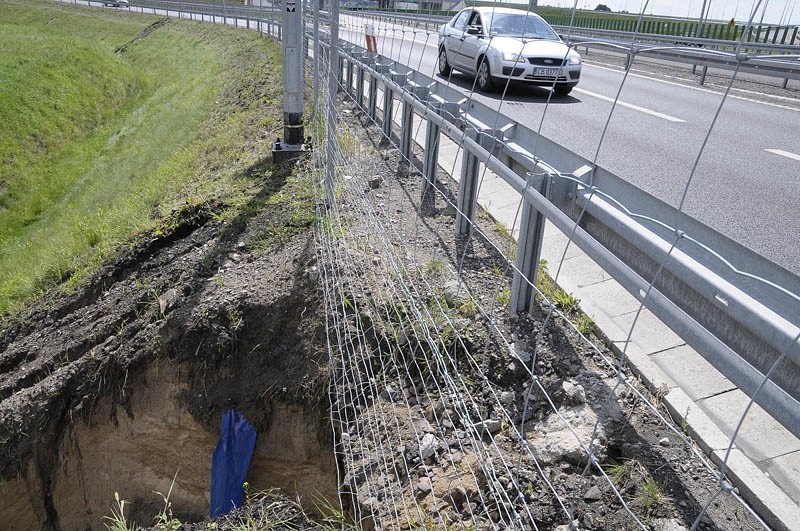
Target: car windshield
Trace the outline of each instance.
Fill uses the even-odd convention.
[[[496,13],[492,15],[490,23],[490,34],[498,36],[504,36],[537,39],[541,39],[558,40],[558,36],[550,26],[539,17],[531,14],[501,13]]]

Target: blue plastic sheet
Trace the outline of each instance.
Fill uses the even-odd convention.
[[[211,499],[210,514],[211,518],[228,513],[234,508],[242,505],[244,493],[243,488],[247,475],[256,440],[256,433],[253,428],[241,414],[229,409],[222,417],[222,432],[212,457]]]

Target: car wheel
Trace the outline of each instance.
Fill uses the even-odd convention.
[[[442,46],[439,51],[438,64],[438,71],[441,76],[448,76],[451,72],[451,68],[447,60],[447,55],[446,50],[444,46]]]
[[[558,96],[563,97],[568,95],[571,91],[573,87],[568,85],[556,85],[553,90],[555,95]]]
[[[483,58],[478,68],[477,75],[477,85],[480,91],[485,92],[489,92],[493,90],[495,86],[495,82],[490,70],[489,61],[485,58]]]

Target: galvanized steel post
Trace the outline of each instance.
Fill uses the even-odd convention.
[[[438,162],[439,141],[440,133],[440,127],[432,121],[427,122],[426,134],[425,155],[423,167],[423,174],[422,195],[424,196],[430,186],[435,182]]]
[[[319,64],[320,64],[319,57],[320,50],[321,48],[319,44],[319,25],[320,21],[319,16],[319,0],[312,0],[314,5],[313,30],[313,80],[312,82],[313,86],[312,90],[313,94],[313,105],[315,112],[318,108],[319,90],[319,77],[320,73]]]
[[[356,99],[357,105],[361,108],[363,108],[364,100],[364,82],[365,74],[364,67],[361,65],[358,66],[356,81]]]
[[[533,307],[533,298],[536,281],[544,234],[545,218],[542,214],[533,208],[530,202],[524,201],[522,210],[516,262],[511,291],[510,310],[512,314],[528,311]],[[527,180],[528,186],[538,191],[542,196],[547,197],[552,177],[548,175],[536,175],[529,172]]]
[[[475,207],[477,200],[478,176],[480,161],[471,151],[465,149],[463,152],[461,173],[458,191],[456,221],[456,235],[467,235],[470,233],[474,216]],[[470,139],[476,140],[477,136],[476,132],[470,129],[466,132],[465,136]]]
[[[335,106],[337,97],[339,64],[339,0],[330,0],[330,37],[328,61],[329,77],[327,115],[326,119],[327,125],[327,150],[326,157],[327,167],[325,188],[329,207],[334,204],[333,186],[335,174],[334,155],[336,148],[336,125]]]
[[[393,108],[394,104],[393,91],[388,85],[384,85],[383,112],[382,131],[385,137],[390,140],[391,138],[393,115]]]
[[[277,161],[285,160],[304,150],[303,141],[304,137],[303,120],[304,65],[303,37],[302,0],[283,0],[283,16],[284,38],[282,43],[283,55],[283,99],[284,133],[283,141],[277,141],[273,146],[273,159]]]

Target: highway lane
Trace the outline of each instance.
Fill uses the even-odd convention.
[[[500,113],[534,130],[539,130],[550,139],[593,161],[597,153],[597,164],[674,206],[678,205],[722,98],[721,92],[637,75],[627,77],[620,95],[621,103],[614,111],[598,154],[598,147],[624,72],[591,63],[591,55],[584,66],[581,82],[568,98],[547,100],[549,93],[546,89],[524,86],[510,87],[505,96],[474,93],[471,97],[497,108]],[[692,178],[683,211],[798,275],[800,271],[800,218],[798,211],[800,168],[800,106],[792,107],[782,100],[772,105],[739,95],[726,100]],[[380,52],[430,75],[436,70],[436,38],[421,31],[395,31],[394,25],[374,23]],[[363,44],[363,21],[346,15],[341,25],[341,38]],[[436,77],[470,94],[473,78],[454,74],[448,79]]]

